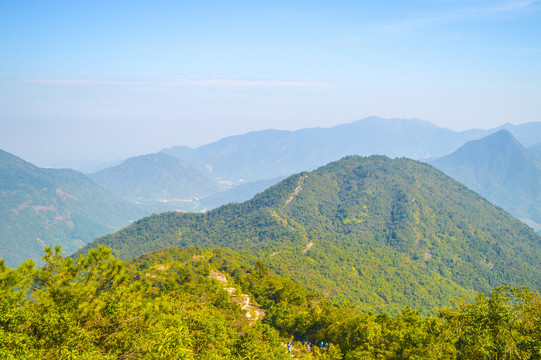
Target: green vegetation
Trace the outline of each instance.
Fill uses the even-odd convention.
[[[330,164],[315,171],[292,176],[242,204],[230,204],[204,214],[166,213],[145,218],[116,233],[98,239],[83,249],[82,254],[101,243],[113,249],[113,254],[125,260],[168,246],[182,247],[191,246],[222,247],[236,250],[253,265],[261,258],[272,271],[299,283],[306,288],[343,304],[351,303],[365,311],[399,313],[406,305],[425,314],[433,313],[434,309],[445,306],[454,295],[472,300],[477,292],[489,293],[493,288],[505,285],[541,289],[541,238],[528,227],[431,166],[407,159],[392,160],[381,155],[364,158],[353,156]]]
[[[4,258],[8,265],[14,267],[30,257],[36,260],[41,258],[44,246],[58,244],[70,253],[76,250],[96,237],[116,230],[149,213],[144,209],[109,194],[82,173],[66,169],[47,169],[39,168],[15,156],[0,150],[0,257]]]
[[[331,302],[288,279],[272,274],[261,260],[253,267],[243,261],[243,256],[230,250],[188,247],[183,249],[171,248],[148,254],[129,263],[112,258],[110,249],[99,247],[76,260],[63,256],[60,248],[46,248],[42,266],[36,267],[32,260],[23,263],[17,270],[8,269],[0,260],[0,359],[289,359],[285,343],[294,340],[293,355],[298,359],[386,359],[391,360],[412,359],[541,359],[541,295],[524,288],[501,288],[493,290],[489,297],[480,293],[471,303],[459,298],[451,308],[437,310],[438,316],[426,317],[407,307],[397,315],[363,313],[353,306],[344,306]],[[256,321],[247,317],[246,312],[230,293],[247,294],[257,308],[266,313]],[[301,341],[330,344],[328,350],[314,345],[309,352]]]
[[[167,205],[164,201],[173,202],[168,206],[169,210],[173,209],[181,203],[215,193],[225,189],[226,187],[200,173],[188,164],[175,157],[161,153],[140,156],[128,159],[121,164],[89,175],[94,181],[113,194],[130,201],[147,202],[160,202],[163,207]],[[180,204],[181,208],[188,206]]]
[[[228,299],[224,290],[210,280],[194,273],[193,280],[177,286],[163,286],[144,271],[136,271],[110,256],[110,249],[100,248],[91,251],[86,258],[81,257],[75,261],[63,256],[58,247],[54,251],[47,247],[43,266],[36,269],[32,261],[23,263],[16,272],[0,266],[0,280],[0,358],[57,359],[116,359],[120,358],[177,359],[243,359],[247,357],[263,359],[285,359],[286,355],[280,344],[278,333],[266,324],[251,325],[239,307]],[[174,280],[183,281],[180,274]],[[188,288],[192,291],[182,291]]]
[[[493,203],[503,208],[514,216],[538,230],[540,229],[541,219],[541,163],[534,153],[520,143],[507,130],[501,130],[480,140],[470,141],[453,153],[436,160],[432,163],[447,174],[483,196]]]

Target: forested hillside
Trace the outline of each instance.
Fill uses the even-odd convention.
[[[395,315],[363,313],[354,307],[339,305],[303,288],[291,280],[272,274],[261,260],[251,267],[240,254],[230,250],[197,248],[167,249],[147,254],[128,263],[112,258],[107,248],[100,247],[75,260],[63,256],[60,249],[45,248],[44,265],[36,268],[32,261],[26,262],[16,270],[7,269],[0,260],[0,358],[5,359],[208,359],[290,359],[286,343],[291,342],[291,356],[297,359],[327,360],[382,359],[388,360],[415,359],[467,360],[490,359],[536,359],[540,357],[541,296],[527,289],[504,288],[494,289],[489,296],[479,293],[472,302],[460,300],[436,311],[437,316],[426,317],[407,307]]]
[[[341,302],[353,302],[365,310],[397,312],[406,305],[427,312],[446,304],[451,297],[462,296],[471,299],[476,291],[489,292],[491,288],[503,285],[541,288],[541,238],[528,227],[431,166],[408,159],[392,160],[382,156],[363,157],[351,156],[311,172],[294,175],[244,203],[227,205],[204,214],[167,213],[145,218],[116,233],[98,239],[83,249],[83,254],[100,243],[109,246],[117,256],[127,260],[167,246],[183,247],[193,245],[236,249],[254,263],[262,258],[273,271],[297,281],[309,289]]]
[[[450,176],[486,198],[492,203],[502,207],[516,217],[530,224],[536,224],[537,229],[541,229],[541,160],[537,159],[535,154],[525,147],[512,135],[506,130],[501,130],[480,140],[470,141],[453,153],[436,160],[432,164]]]
[[[0,150],[0,257],[4,259],[9,266],[16,266],[21,262],[29,258],[40,260],[44,246],[61,245],[69,253],[75,251],[96,237],[116,230],[149,213],[139,206],[127,202],[108,193],[83,174],[70,169],[46,169],[37,167],[11,154]]]
[[[145,202],[168,202],[182,209],[182,202],[189,202],[201,197],[224,190],[226,187],[205,176],[186,163],[170,155],[159,153],[126,159],[122,164],[88,175],[95,181],[111,193],[130,201]]]

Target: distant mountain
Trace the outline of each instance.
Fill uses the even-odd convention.
[[[141,202],[159,202],[173,204],[178,204],[184,202],[193,202],[195,198],[200,198],[224,190],[226,187],[200,173],[191,166],[175,157],[162,153],[157,153],[127,159],[119,165],[88,175],[97,183],[113,194],[130,201]]]
[[[541,122],[532,122],[516,125],[508,123],[505,124],[492,130],[493,132],[501,130],[506,130],[510,132],[520,143],[527,147],[537,144],[541,143]]]
[[[108,193],[83,174],[72,170],[47,169],[39,168],[9,153],[0,150],[0,258],[4,258],[7,264],[12,267],[29,258],[39,260],[43,254],[43,246],[61,245],[67,253],[71,253],[96,237],[114,231],[147,214],[143,208],[131,204]]]
[[[534,154],[526,148],[507,130],[502,130],[479,140],[470,141],[454,152],[433,162],[433,165],[480,194],[493,203],[502,207],[516,217],[527,221],[532,219],[536,224],[541,224],[541,164]]]
[[[531,229],[430,165],[403,158],[394,160],[381,156],[363,158],[353,155],[315,170],[291,176],[244,203],[227,205],[205,213],[196,214],[166,213],[145,218],[115,233],[98,239],[85,247],[82,253],[102,243],[110,247],[116,255],[124,259],[132,258],[163,247],[172,246],[184,247],[194,245],[208,247],[220,246],[236,250],[254,261],[261,259],[277,272],[335,300],[356,302],[362,309],[376,311],[387,310],[395,312],[407,305],[426,310],[442,306],[453,296],[471,297],[475,291],[487,291],[499,285],[526,286],[537,290],[541,289],[541,238]]]
[[[527,147],[527,150],[536,157],[537,161],[540,162],[541,162],[541,143],[538,143]]]
[[[347,155],[364,155],[381,154],[393,157],[407,157],[415,159],[423,159],[445,155],[453,151],[469,140],[481,137],[487,132],[483,130],[472,130],[464,132],[458,132],[438,127],[426,121],[411,119],[387,119],[371,117],[359,121],[330,128],[311,128],[294,131],[264,130],[226,138],[194,149],[184,146],[165,149],[161,151],[186,161],[208,176],[237,184],[243,180],[250,181],[268,179],[289,175],[300,171],[311,170]]]
[[[243,202],[252,198],[258,193],[263,191],[282,180],[283,180],[283,177],[267,180],[260,180],[242,184],[235,186],[230,189],[200,199],[200,204],[206,208],[211,209],[234,202]]]

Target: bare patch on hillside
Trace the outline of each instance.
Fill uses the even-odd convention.
[[[72,199],[77,201],[78,199],[74,196],[67,193],[66,193],[59,188],[56,189],[56,194],[63,199],[66,200],[67,198]]]
[[[282,218],[277,212],[273,210],[271,214],[271,216],[272,216],[278,220],[281,223],[285,226],[289,228],[290,230],[295,231],[295,230],[296,229],[289,225],[287,219]]]
[[[214,270],[213,269],[209,275],[209,278],[218,280],[219,281],[224,284],[228,284],[227,280],[224,274]]]
[[[293,194],[286,200],[285,205],[289,204],[294,198],[295,196],[299,194],[302,189],[304,185],[304,182],[308,175],[304,175],[300,177],[296,188],[295,189]]]
[[[50,205],[51,206],[35,205],[33,207],[32,205],[32,210],[37,211],[35,212],[44,211],[55,211],[55,210],[54,206]]]
[[[309,249],[310,251],[310,249],[314,244],[315,243],[311,242],[307,244],[305,249],[301,252],[306,253]]]
[[[234,290],[230,292],[230,300],[240,305],[242,309],[246,311],[245,315],[247,319],[253,323],[257,322],[260,319],[265,316],[265,312],[262,308],[251,301],[249,295],[245,294],[240,294],[239,296],[235,295],[235,291]]]
[[[161,271],[164,271],[169,269],[171,267],[168,265],[159,264],[155,266],[154,265],[154,269]]]
[[[17,210],[24,210],[24,209],[29,207],[30,201],[26,201],[26,202],[20,205]]]
[[[223,289],[229,292],[230,301],[231,301],[240,305],[241,309],[246,311],[245,315],[248,320],[253,324],[263,317],[265,314],[264,310],[250,299],[249,295],[245,294],[236,294],[237,289],[233,287],[227,287]],[[209,275],[209,278],[219,280],[222,284],[227,285],[228,283],[225,275],[213,269]]]
[[[38,237],[37,236],[36,241],[42,245],[44,248],[46,245],[42,239]]]

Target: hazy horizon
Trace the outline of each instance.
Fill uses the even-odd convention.
[[[330,127],[351,122],[374,115],[386,118],[416,118],[457,131],[474,128],[489,129],[508,123],[517,124],[541,120],[541,2],[531,0],[423,1],[374,3],[365,1],[312,1],[257,3],[207,1],[194,3],[181,1],[50,2],[6,0],[0,4],[0,18],[3,28],[0,38],[0,148],[42,166],[84,159],[103,161],[154,152],[167,147],[182,145],[196,147],[225,137],[263,129],[294,130],[313,127]]]

